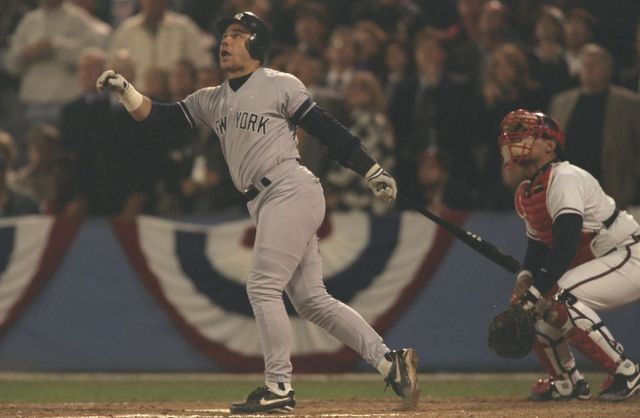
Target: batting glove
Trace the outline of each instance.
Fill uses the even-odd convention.
[[[132,111],[138,108],[143,103],[143,97],[124,77],[112,70],[105,70],[98,78],[96,82],[96,87],[99,92],[103,92],[106,89],[117,94],[121,103],[122,103],[128,111]]]
[[[520,302],[523,308],[527,311],[533,309],[537,305],[541,298],[541,294],[539,290],[533,286],[530,286],[528,290],[524,292],[521,298]]]
[[[103,92],[105,88],[110,91],[120,94],[124,92],[127,88],[129,84],[126,79],[119,74],[112,70],[106,70],[99,76],[96,83],[96,87],[99,92]]]
[[[524,294],[530,287],[533,281],[532,273],[527,270],[521,270],[517,276],[516,281],[509,300],[510,304],[513,305],[519,302]]]
[[[373,193],[376,197],[388,202],[391,202],[395,200],[397,195],[397,186],[395,180],[376,162],[368,171],[365,176]]]

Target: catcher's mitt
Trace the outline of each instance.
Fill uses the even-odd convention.
[[[520,304],[510,306],[505,310],[496,316],[490,323],[488,333],[488,344],[491,350],[495,352],[498,356],[508,358],[520,358],[525,356],[532,350],[535,339],[535,333],[533,312],[524,310]]]

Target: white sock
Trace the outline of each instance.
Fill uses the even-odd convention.
[[[385,377],[388,375],[392,365],[392,362],[383,357],[378,363],[375,368]]]
[[[265,382],[266,386],[274,393],[280,396],[286,396],[292,388],[290,383],[286,382]]]
[[[628,376],[630,376],[636,373],[636,366],[631,360],[627,359],[626,359],[621,363],[619,364],[616,370],[616,374],[620,374]]]

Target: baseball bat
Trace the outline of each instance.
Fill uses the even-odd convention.
[[[476,234],[459,227],[442,218],[434,213],[419,205],[411,199],[400,193],[397,196],[412,208],[443,228],[467,245],[487,258],[512,273],[517,273],[521,267],[519,262],[515,259],[502,251]]]

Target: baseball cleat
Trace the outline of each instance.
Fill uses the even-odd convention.
[[[414,349],[406,348],[399,350],[393,350],[385,354],[385,358],[392,362],[391,368],[385,380],[387,386],[391,386],[394,391],[398,396],[402,397],[405,409],[415,409],[417,405],[420,393],[420,389],[417,378],[417,373],[416,368],[418,363],[418,359]]]
[[[529,400],[541,402],[546,401],[559,401],[575,399],[582,400],[588,400],[590,397],[590,388],[587,382],[583,378],[574,383],[570,379],[556,380],[550,376],[544,379],[540,379],[532,386],[531,391],[528,397]]]
[[[635,394],[640,393],[640,365],[635,364],[636,370],[632,375],[614,374],[606,386],[598,395],[598,400],[603,401],[621,401]]]
[[[282,396],[275,393],[265,386],[260,386],[249,394],[245,402],[232,403],[230,407],[230,413],[261,413],[284,412],[292,412],[295,407],[294,391],[290,390],[286,395]]]

